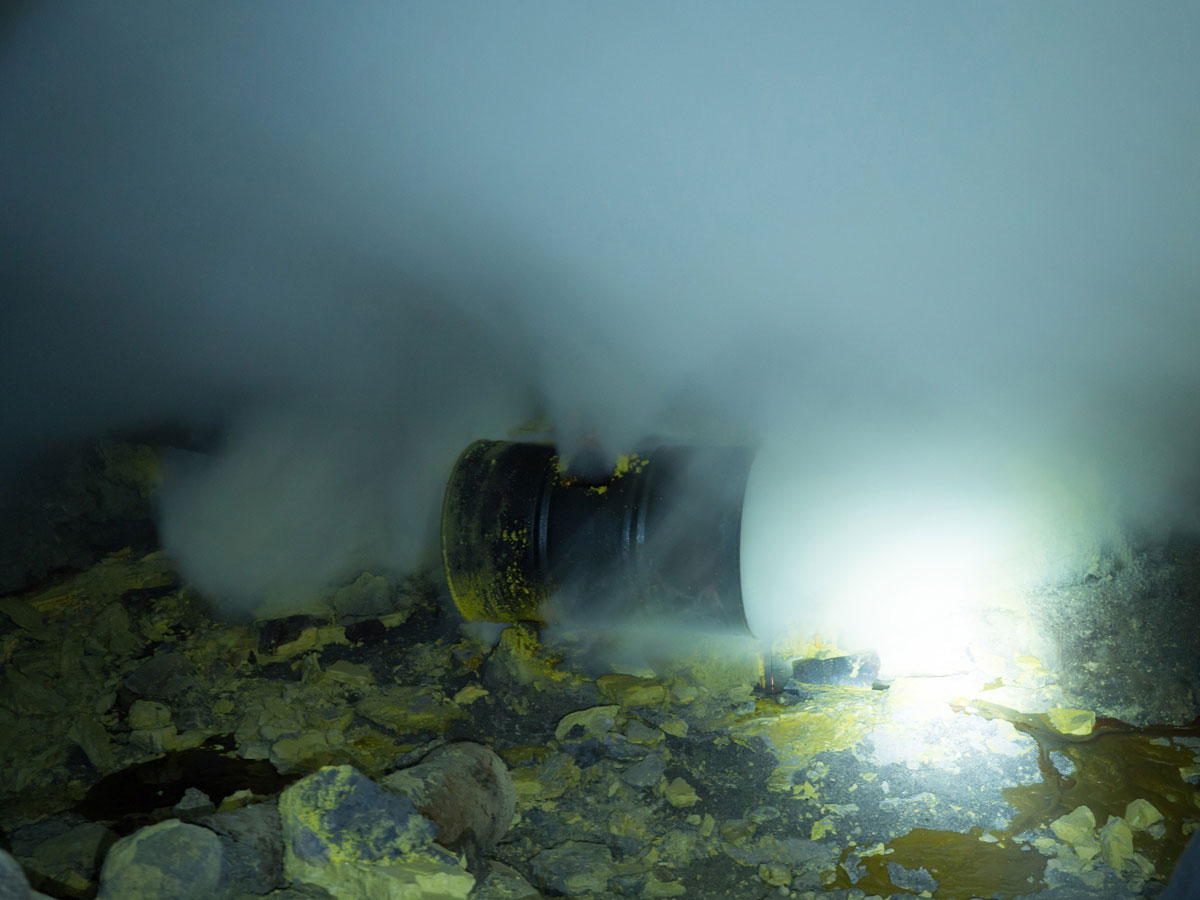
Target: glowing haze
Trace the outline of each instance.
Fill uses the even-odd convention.
[[[1196,4],[755,4],[132,3],[25,5],[6,20],[0,62],[0,217],[4,299],[0,335],[6,458],[16,460],[62,437],[166,423],[220,425],[226,437],[215,456],[172,460],[163,507],[164,537],[190,578],[226,599],[302,591],[364,563],[407,568],[430,547],[440,487],[458,449],[542,413],[567,451],[591,434],[615,453],[655,436],[751,439],[762,448],[753,486],[758,533],[782,580],[759,584],[761,610],[868,616],[845,596],[882,595],[906,609],[988,572],[1041,578],[1079,572],[1129,521],[1183,526],[1193,520],[1200,441],[1200,63]]]

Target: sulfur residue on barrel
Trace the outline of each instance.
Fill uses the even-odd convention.
[[[565,619],[604,626],[640,617],[700,630],[747,632],[741,592],[740,557],[742,504],[753,451],[741,446],[661,446],[617,458],[609,475],[565,472],[552,445],[479,440],[463,451],[447,482],[441,522],[443,564],[451,597],[464,617],[474,621],[513,622]]]

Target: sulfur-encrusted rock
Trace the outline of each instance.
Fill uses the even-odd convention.
[[[1163,815],[1153,804],[1142,798],[1137,798],[1127,805],[1124,817],[1130,828],[1136,831],[1147,830],[1164,819]]]
[[[1094,832],[1096,824],[1094,814],[1089,807],[1081,805],[1069,813],[1056,819],[1050,823],[1050,827],[1053,832],[1060,840],[1073,846],[1094,840]]]
[[[611,674],[602,676],[595,681],[602,699],[612,704],[616,704],[622,707],[657,706],[664,702],[667,696],[666,686],[660,680],[622,674]]]
[[[510,771],[518,801],[527,803],[548,801],[559,797],[580,784],[581,771],[573,758],[567,753],[555,753],[546,758],[539,766],[518,768]]]
[[[625,736],[630,742],[655,748],[664,738],[663,732],[657,728],[653,728],[638,720],[634,719],[627,724],[625,731]]]
[[[454,719],[462,716],[462,711],[452,702],[444,697],[436,689],[410,686],[394,686],[373,692],[356,704],[355,709],[362,716],[399,734],[409,734],[421,731],[428,731],[440,734],[446,730]]]
[[[660,898],[672,898],[685,896],[688,892],[684,884],[678,881],[670,870],[662,867],[658,867],[648,872],[640,893],[642,900],[660,900]]]
[[[1119,872],[1134,853],[1132,831],[1126,822],[1120,818],[1110,816],[1107,822],[1100,831],[1100,839],[1101,855],[1107,865]]]
[[[614,727],[620,707],[616,705],[605,705],[579,710],[569,713],[560,720],[555,731],[555,737],[557,741],[585,739],[591,737],[601,737]]]
[[[778,863],[763,863],[758,868],[758,874],[761,881],[768,885],[785,888],[791,884],[792,874],[788,866]]]
[[[540,852],[530,860],[532,871],[539,884],[545,889],[569,896],[576,896],[589,892],[600,892],[606,890],[612,873],[612,855],[608,847],[602,844],[579,841],[567,841],[559,845]]]
[[[664,788],[664,798],[673,806],[679,808],[686,808],[694,805],[700,800],[693,787],[681,777],[676,777]]]
[[[1087,710],[1058,708],[1048,710],[1047,715],[1052,726],[1060,733],[1074,735],[1089,735],[1093,729],[1095,724],[1095,713]]]
[[[347,660],[338,660],[326,667],[322,673],[321,680],[326,684],[343,686],[357,690],[366,690],[372,683],[374,679],[369,667],[362,664],[353,663]]]
[[[279,808],[284,848],[284,870],[287,878],[324,887],[336,900],[415,900],[426,897],[465,898],[476,881],[453,854],[433,843],[437,828],[417,812],[410,798],[386,791],[350,766],[326,767],[286,789],[280,796]]]

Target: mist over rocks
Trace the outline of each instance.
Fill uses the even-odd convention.
[[[31,4],[6,19],[0,45],[0,260],[3,457],[10,481],[20,481],[24,459],[65,438],[158,424],[220,423],[216,452],[167,459],[161,533],[189,579],[236,608],[269,594],[303,594],[377,561],[402,571],[430,555],[442,483],[460,449],[542,414],[565,453],[590,440],[619,453],[654,437],[745,439],[782,464],[774,522],[801,538],[836,526],[806,592],[838,582],[845,560],[924,509],[933,535],[956,530],[964,508],[992,538],[996,565],[1026,566],[1037,577],[1080,574],[1133,524],[1165,530],[1196,525],[1200,308],[1200,177],[1194,163],[1200,115],[1192,97],[1200,67],[1187,38],[1200,24],[1192,7],[1064,3],[1045,9],[707,4],[563,8],[539,3],[354,6],[126,3],[118,10]]]

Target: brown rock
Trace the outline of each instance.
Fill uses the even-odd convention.
[[[465,742],[442,746],[432,751],[417,765],[393,773],[382,780],[383,787],[407,796],[419,812],[438,827],[437,842],[454,851],[467,853],[469,867],[475,872],[482,866],[485,854],[492,849],[508,830],[516,811],[516,791],[504,762],[491,750],[479,744]]]

